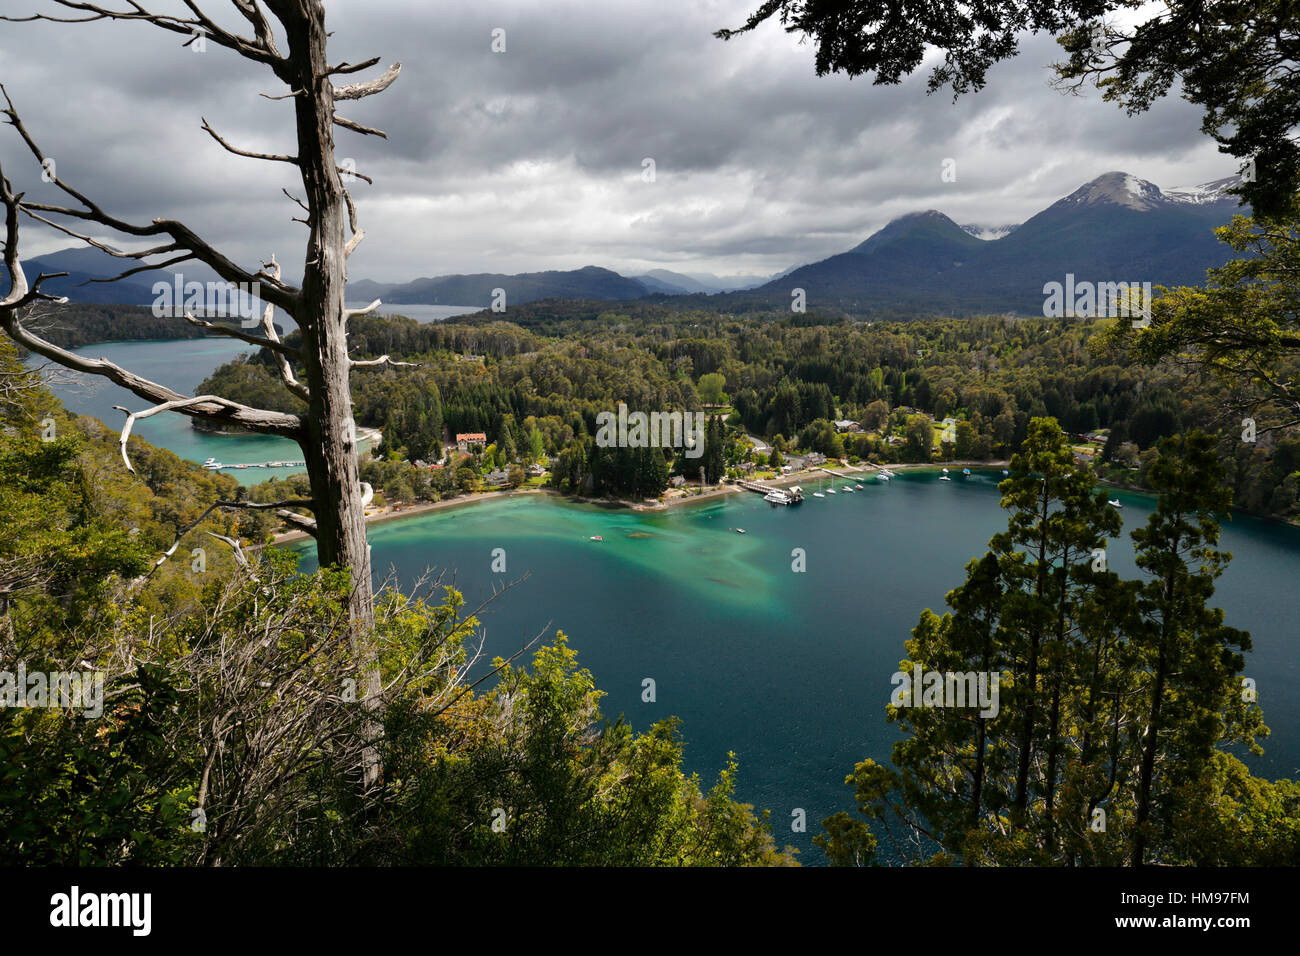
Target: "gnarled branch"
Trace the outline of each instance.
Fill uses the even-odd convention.
[[[389,87],[397,78],[401,69],[400,61],[389,67],[382,76],[363,82],[333,88],[333,97],[335,101],[359,99],[380,93]],[[372,65],[378,61],[378,57],[367,64]],[[342,72],[338,67],[330,72]]]

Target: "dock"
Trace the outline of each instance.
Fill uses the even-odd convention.
[[[232,470],[240,470],[258,468],[305,467],[305,461],[276,460],[256,463],[237,463],[227,464],[219,462],[212,462],[204,463],[203,467],[211,471]]]
[[[764,495],[765,499],[774,503],[791,504],[797,504],[803,500],[801,489],[796,486],[789,488],[779,488],[767,485],[757,481],[746,479],[735,479],[733,483],[743,489]],[[785,500],[777,500],[778,497]]]

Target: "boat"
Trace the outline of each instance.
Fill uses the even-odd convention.
[[[967,467],[963,469],[962,474],[965,476],[969,476],[971,473],[970,469]]]
[[[832,495],[837,493],[833,487],[829,489],[827,489],[827,493]]]
[[[863,490],[863,485],[859,484],[857,484],[854,486],[856,490]]]
[[[764,500],[774,505],[782,504],[787,506],[793,500],[791,496],[783,491],[774,489],[764,496]]]
[[[951,477],[950,477],[946,475],[942,475],[939,480],[942,481],[952,481]]]
[[[818,491],[820,492],[815,492],[814,491],[813,496],[817,498],[824,498],[825,496],[822,492]]]
[[[890,470],[886,468],[880,471],[879,474],[880,475],[887,479],[891,479],[897,476]]]
[[[224,467],[221,462],[217,461],[213,458],[209,458],[203,463],[202,467],[208,470],[218,470]]]
[[[598,535],[590,536],[590,540],[597,541],[603,541],[602,536]]]
[[[1009,471],[1008,470],[1004,468],[1001,473],[1005,476],[1009,475]]]
[[[840,490],[844,491],[846,493],[853,493],[855,489],[851,486],[847,485]]]
[[[945,475],[949,473],[949,469],[947,467],[943,467],[942,471]]]
[[[876,474],[876,480],[883,482],[888,482],[890,479],[890,474],[883,472]]]
[[[1123,507],[1121,502],[1117,499],[1112,499],[1107,501],[1109,505],[1118,509]]]
[[[734,529],[738,534],[746,534],[747,532],[742,528],[738,528]]]

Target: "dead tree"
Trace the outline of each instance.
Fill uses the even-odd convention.
[[[135,0],[115,9],[95,3],[50,0],[67,13],[0,17],[15,22],[41,20],[67,23],[141,21],[185,37],[185,43],[210,43],[267,66],[288,91],[269,98],[293,101],[297,149],[293,155],[252,152],[232,145],[204,120],[202,128],[223,148],[238,156],[297,166],[305,196],[296,199],[308,232],[301,288],[284,282],[274,258],[255,272],[238,265],[180,221],[162,218],[141,224],[120,219],[57,175],[2,86],[5,118],[66,200],[61,204],[33,201],[14,191],[0,167],[0,194],[5,212],[4,261],[10,275],[10,290],[0,300],[0,325],[20,345],[70,369],[105,377],[152,404],[133,419],[166,410],[295,440],[302,449],[310,482],[310,517],[284,506],[280,516],[315,535],[321,565],[349,568],[353,584],[348,610],[358,654],[366,657],[366,636],[373,625],[373,591],[363,512],[368,493],[359,480],[349,369],[359,364],[348,355],[347,327],[350,317],[372,311],[380,302],[355,311],[344,307],[347,260],[364,237],[343,177],[370,178],[335,163],[335,126],[364,135],[386,135],[336,113],[336,103],[380,94],[398,77],[400,63],[368,81],[336,85],[334,78],[368,70],[380,62],[378,57],[354,64],[329,62],[323,0],[228,0],[249,27],[240,33],[221,25],[201,9],[199,0],[183,0],[189,16],[154,13]],[[185,396],[102,359],[89,359],[53,345],[25,326],[22,319],[30,305],[54,298],[39,290],[46,274],[27,281],[19,260],[19,220],[23,214],[120,258],[140,262],[116,278],[187,262],[205,263],[225,281],[256,289],[265,305],[265,339],[218,325],[210,329],[268,348],[276,358],[284,387],[308,403],[305,416],[256,409],[218,396]],[[285,310],[299,326],[301,343],[294,348],[277,338],[271,318],[275,306]],[[131,240],[157,242],[143,251],[125,253],[88,235],[106,229]],[[364,700],[373,702],[379,675],[371,673]],[[372,751],[368,776],[378,774]]]

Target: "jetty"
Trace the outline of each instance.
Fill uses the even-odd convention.
[[[803,499],[802,490],[796,486],[789,488],[776,488],[757,481],[746,479],[735,479],[734,484],[746,490],[764,495],[764,499],[774,504],[784,504],[788,505],[800,503]]]
[[[228,469],[239,470],[258,468],[305,467],[305,461],[277,460],[254,463],[237,463],[227,464],[210,459],[201,466],[210,471],[230,470]]]

